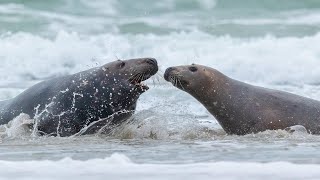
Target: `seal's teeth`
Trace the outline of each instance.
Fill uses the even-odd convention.
[[[137,84],[139,85],[136,85],[136,89],[140,92],[145,92],[150,89],[149,88],[149,87],[145,85],[141,84]]]

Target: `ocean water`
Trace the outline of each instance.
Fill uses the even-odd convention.
[[[53,1],[31,0],[0,0],[0,100],[11,98],[41,80],[74,73],[104,64],[119,58],[124,59],[138,57],[154,57],[159,61],[160,73],[147,82],[151,89],[140,98],[135,116],[136,121],[120,126],[112,136],[96,135],[63,138],[59,137],[36,137],[25,127],[18,124],[26,118],[21,116],[11,123],[0,127],[0,179],[107,179],[213,179],[320,179],[320,137],[297,131],[292,134],[281,130],[264,132],[242,136],[227,136],[217,122],[201,105],[189,95],[173,87],[161,77],[167,67],[176,65],[196,63],[214,67],[230,77],[253,84],[286,91],[320,100],[320,1],[316,0],[193,0],[163,0],[159,1],[143,0],[136,1],[126,0],[57,0]]]

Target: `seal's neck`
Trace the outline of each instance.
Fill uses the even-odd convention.
[[[198,88],[191,91],[189,93],[205,106],[207,107],[211,107],[217,104],[218,103],[223,103],[223,101],[228,95],[230,91],[230,87],[232,83],[232,79],[217,71],[213,74],[214,78],[210,79],[206,79],[206,80],[200,83]]]
[[[229,125],[235,123],[236,123],[233,118],[232,114],[230,110],[233,106],[232,98],[232,90],[234,84],[234,80],[222,74],[218,77],[220,78],[215,77],[213,81],[209,82],[190,94],[194,97],[205,106],[206,109],[218,120],[220,125],[230,134],[229,129],[230,129]]]

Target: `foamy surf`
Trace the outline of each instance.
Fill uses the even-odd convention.
[[[161,179],[174,180],[181,179],[185,180],[198,178],[206,180],[217,179],[223,179],[227,180],[236,179],[293,179],[316,179],[320,178],[320,165],[301,165],[284,162],[268,163],[246,163],[224,162],[215,162],[184,164],[139,164],[132,162],[127,156],[120,154],[114,154],[106,159],[94,159],[86,161],[79,161],[68,158],[58,161],[36,161],[16,162],[0,161],[0,179],[31,179],[35,180],[72,179],[107,179],[145,179]]]
[[[159,63],[163,72],[167,66],[196,63],[212,66],[230,76],[237,79],[253,82],[262,82],[266,84],[284,84],[295,85],[304,84],[315,85],[319,84],[319,70],[318,62],[320,49],[317,45],[320,38],[320,34],[301,38],[294,37],[278,38],[271,35],[255,39],[243,39],[226,36],[214,36],[198,31],[175,33],[169,35],[159,36],[150,34],[146,35],[137,35],[105,34],[87,37],[77,33],[69,33],[61,30],[53,39],[27,33],[20,33],[4,35],[0,39],[0,56],[2,61],[1,72],[1,87],[13,82],[32,81],[73,73],[110,62],[118,58],[123,59],[135,57],[147,56],[156,57]],[[13,71],[5,71],[10,68]],[[21,85],[18,87],[25,87]]]
[[[30,137],[34,129],[32,128],[34,123],[34,120],[30,118],[30,116],[23,113],[16,117],[7,124],[0,125],[0,137],[3,138],[13,138],[26,137]]]
[[[202,119],[196,120],[194,115],[178,115],[172,114],[168,116],[168,114],[160,113],[153,110],[142,110],[138,112],[125,122],[118,126],[113,127],[111,131],[105,132],[103,127],[93,136],[99,136],[120,139],[153,139],[162,140],[185,139],[200,139],[205,138],[209,139],[216,135],[220,134],[225,135],[224,131],[213,122],[215,121],[205,121],[202,125],[201,123]],[[40,136],[49,137],[52,135],[39,133],[37,127],[36,119],[31,119],[29,115],[22,113],[6,124],[0,125],[0,135],[1,139],[21,139],[36,138]],[[77,133],[71,136],[71,138],[82,136],[89,129],[97,123],[101,121],[106,121],[106,126],[108,125],[108,121],[112,120],[112,115],[108,118],[99,120],[85,127]],[[215,126],[218,129],[214,129]]]

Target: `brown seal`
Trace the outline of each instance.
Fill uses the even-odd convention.
[[[193,64],[189,66],[183,66],[171,67],[167,69],[164,76],[166,80],[171,82],[176,87],[190,94],[205,106],[208,111],[216,118],[225,131],[229,134],[243,135],[251,133],[255,133],[267,130],[285,129],[292,126],[301,125],[305,127],[310,134],[320,134],[320,102],[312,99],[281,91],[269,89],[248,84],[230,78],[215,69],[205,66]]]

